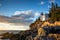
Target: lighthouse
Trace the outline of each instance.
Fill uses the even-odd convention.
[[[40,18],[41,21],[45,21],[45,14],[41,13]]]

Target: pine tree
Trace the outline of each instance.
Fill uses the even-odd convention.
[[[60,19],[60,9],[56,3],[55,7],[53,2],[52,4],[52,8],[50,9],[49,16],[53,22],[55,21],[59,21]]]

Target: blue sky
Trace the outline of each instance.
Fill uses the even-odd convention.
[[[49,11],[49,8],[51,5],[50,1],[54,1],[56,4],[56,0],[55,1],[53,0],[0,0],[0,14],[2,14],[6,16],[10,16],[14,14],[16,10],[17,11],[20,11],[33,10],[33,12],[37,12],[36,11],[40,13],[43,12],[45,13]],[[59,4],[60,0],[57,0],[57,2],[60,6],[60,2]]]

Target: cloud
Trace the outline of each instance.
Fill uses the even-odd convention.
[[[25,11],[16,11],[11,18],[12,21],[10,22],[15,23],[18,25],[19,23],[19,25],[28,26],[32,23],[33,20],[35,15],[33,14],[33,10],[29,10]]]
[[[54,0],[52,0],[50,1],[54,3]]]
[[[49,14],[49,11],[47,11],[45,12]]]
[[[35,16],[40,16],[39,12],[35,12]]]
[[[41,1],[40,4],[41,5],[45,4],[45,2],[43,1]]]
[[[28,10],[26,11],[17,11],[13,14],[13,18],[14,16],[16,19],[21,19],[28,20],[34,17],[33,11],[32,10]],[[18,18],[16,18],[16,17],[17,17]]]
[[[51,8],[51,6],[48,6],[48,8]]]
[[[49,0],[49,3],[53,2],[54,4],[54,0]]]
[[[32,10],[28,10],[26,11],[16,11],[13,15],[25,14],[28,14],[26,15],[31,14]]]
[[[23,26],[19,25],[21,26],[13,25],[12,24],[14,23],[0,23],[0,30],[28,30],[30,28],[25,28],[28,26]]]

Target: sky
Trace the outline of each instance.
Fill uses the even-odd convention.
[[[51,6],[51,1],[54,1],[56,3],[55,1],[57,1],[57,2],[60,5],[60,0],[55,0],[55,1],[54,0],[0,0],[0,13],[1,15],[5,15],[5,16],[12,16],[16,11],[26,11],[26,10],[33,10],[33,12],[39,12],[40,13],[42,12],[45,13],[49,11],[49,8]]]
[[[49,11],[51,7],[51,2],[55,3],[56,4],[57,3],[60,7],[60,0],[0,0],[0,15],[2,15],[10,17],[20,15],[20,17],[19,18],[15,18],[17,19],[21,18],[20,19],[19,21],[16,20],[14,21],[13,19],[14,23],[18,22],[17,23],[21,22],[20,23],[22,26],[27,26],[31,23],[33,23],[31,22],[37,20],[35,19],[39,17],[41,12],[43,12],[45,15],[45,13],[49,13]],[[25,25],[22,25],[23,24]],[[28,27],[26,27],[26,28],[27,28]]]

